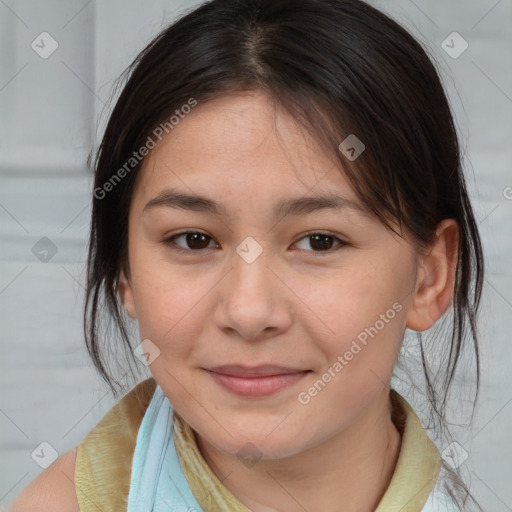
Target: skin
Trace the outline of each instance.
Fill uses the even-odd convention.
[[[375,509],[391,480],[400,448],[400,436],[390,418],[389,384],[405,329],[423,331],[434,325],[451,303],[456,262],[457,224],[450,218],[439,224],[436,240],[427,254],[418,255],[410,239],[392,234],[378,219],[351,209],[327,209],[275,220],[271,214],[273,204],[282,199],[333,191],[359,203],[337,163],[320,149],[319,145],[261,92],[224,96],[196,107],[149,153],[137,178],[129,216],[129,275],[121,274],[119,292],[129,315],[138,321],[141,339],[150,339],[161,353],[149,366],[152,374],[182,418],[194,429],[201,452],[214,473],[237,498],[253,511],[367,511]],[[204,368],[222,364],[276,364],[310,371],[300,381],[268,397],[238,397],[218,385]],[[402,308],[318,394],[305,405],[298,401],[298,394],[308,390],[349,347],[358,334],[376,323],[397,301]],[[162,207],[143,210],[148,201],[170,186],[185,192],[205,195],[225,205],[227,216]],[[187,228],[209,236],[199,250],[182,235],[174,245],[190,251],[183,255],[161,241]],[[262,253],[250,264],[235,251],[248,235],[262,247]],[[309,243],[308,235],[320,230],[348,243],[340,248],[338,239],[331,238],[332,249],[326,252]],[[248,442],[257,447],[260,460],[249,468],[236,454]]]

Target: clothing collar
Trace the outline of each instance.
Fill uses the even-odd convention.
[[[441,466],[441,459],[438,449],[428,436],[411,406],[397,391],[391,389],[390,396],[393,420],[401,436],[401,446],[398,459],[392,479],[375,512],[417,512],[422,509],[437,480]],[[207,464],[198,447],[194,431],[174,409],[174,436],[176,449],[183,472],[193,493],[203,510],[208,511],[214,510],[220,512],[251,512],[222,483]]]

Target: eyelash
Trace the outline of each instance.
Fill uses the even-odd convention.
[[[214,239],[205,233],[198,231],[188,230],[190,231],[184,231],[173,235],[162,240],[162,243],[170,248],[174,251],[184,254],[191,255],[191,253],[201,253],[207,250],[207,248],[196,250],[188,249],[184,249],[176,244],[174,240],[181,236],[189,234],[198,234],[203,235],[212,240]],[[338,241],[338,245],[333,248],[323,251],[306,251],[311,252],[316,256],[320,256],[326,254],[331,254],[335,251],[349,245],[348,243],[331,233],[318,231],[313,231],[305,234],[298,240],[295,243],[299,242],[306,238],[316,235],[321,235],[330,237]]]

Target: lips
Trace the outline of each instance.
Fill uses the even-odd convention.
[[[223,365],[214,367],[207,369],[213,380],[223,388],[236,395],[246,397],[262,397],[274,394],[292,385],[302,379],[310,371],[293,368],[273,365],[264,365],[251,367],[240,365]]]
[[[251,367],[240,365],[223,365],[221,366],[216,366],[209,369],[209,371],[225,375],[237,377],[253,377],[270,376],[291,374],[304,372],[308,370],[296,369],[282,366],[270,365],[263,365]]]

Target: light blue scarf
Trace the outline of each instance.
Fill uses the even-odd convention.
[[[192,492],[181,468],[174,442],[173,408],[170,402],[157,383],[154,394],[142,420],[137,437],[133,460],[127,512],[203,512]]]

